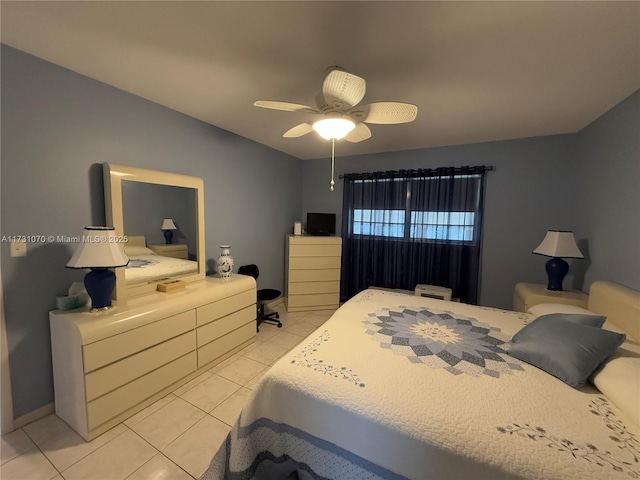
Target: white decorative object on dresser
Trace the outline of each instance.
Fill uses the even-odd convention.
[[[234,275],[227,279],[208,277],[201,281],[188,284],[185,289],[173,294],[156,292],[113,302],[117,307],[106,313],[91,313],[87,310],[71,312],[51,311],[50,317],[55,393],[56,414],[87,440],[92,439],[241,349],[254,340],[256,333],[256,284],[253,278],[241,275]]]
[[[285,296],[288,311],[304,311],[326,309],[337,309],[339,305],[341,260],[342,238],[338,236],[331,236],[287,235],[287,241],[286,270],[287,276]]]
[[[168,257],[183,259],[188,259],[188,248],[186,244],[152,244],[147,247],[158,255]]]

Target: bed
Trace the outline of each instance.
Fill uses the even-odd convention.
[[[640,353],[637,340],[640,329],[640,294],[607,282],[595,282],[590,289],[589,311],[608,316],[602,330],[627,332],[627,338],[610,359],[619,359],[624,368],[607,372],[608,364],[598,370],[608,388],[624,390],[620,398],[635,395],[625,410],[623,401],[600,391],[590,382],[577,389],[540,369],[508,355],[513,335],[537,321],[536,315],[454,303],[374,289],[365,290],[344,304],[327,322],[276,363],[262,378],[223,445],[216,453],[202,479],[286,479],[295,472],[301,480],[326,478],[337,479],[573,479],[636,478],[640,477],[637,412],[640,408],[637,389]]]
[[[144,236],[129,236],[128,241],[124,247],[125,252],[130,260],[125,269],[126,286],[132,286],[160,280],[199,272],[198,271],[198,263],[194,261],[158,255],[150,249],[146,247],[146,241]]]

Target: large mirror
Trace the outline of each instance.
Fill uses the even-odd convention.
[[[116,268],[116,281],[115,298],[121,299],[146,293],[156,290],[158,283],[174,279],[189,282],[204,279],[206,269],[204,249],[204,191],[202,179],[183,175],[105,163],[103,169],[105,192],[106,223],[115,228],[116,238],[125,238],[124,248],[131,261],[126,268]],[[170,219],[172,241],[169,245],[162,229],[167,226],[165,219]]]

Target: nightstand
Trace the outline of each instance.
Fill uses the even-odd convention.
[[[183,259],[188,259],[188,248],[186,244],[152,244],[147,247],[157,254],[162,256]]]
[[[552,303],[567,304],[587,308],[588,294],[578,291],[561,291],[559,292],[547,290],[545,285],[539,284],[523,283],[519,283],[515,286],[513,309],[514,311],[527,312],[530,307],[537,304],[548,303]]]

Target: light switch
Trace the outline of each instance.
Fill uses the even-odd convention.
[[[11,240],[10,245],[10,253],[11,257],[23,257],[27,255],[27,244],[26,240],[18,239],[20,240]]]

